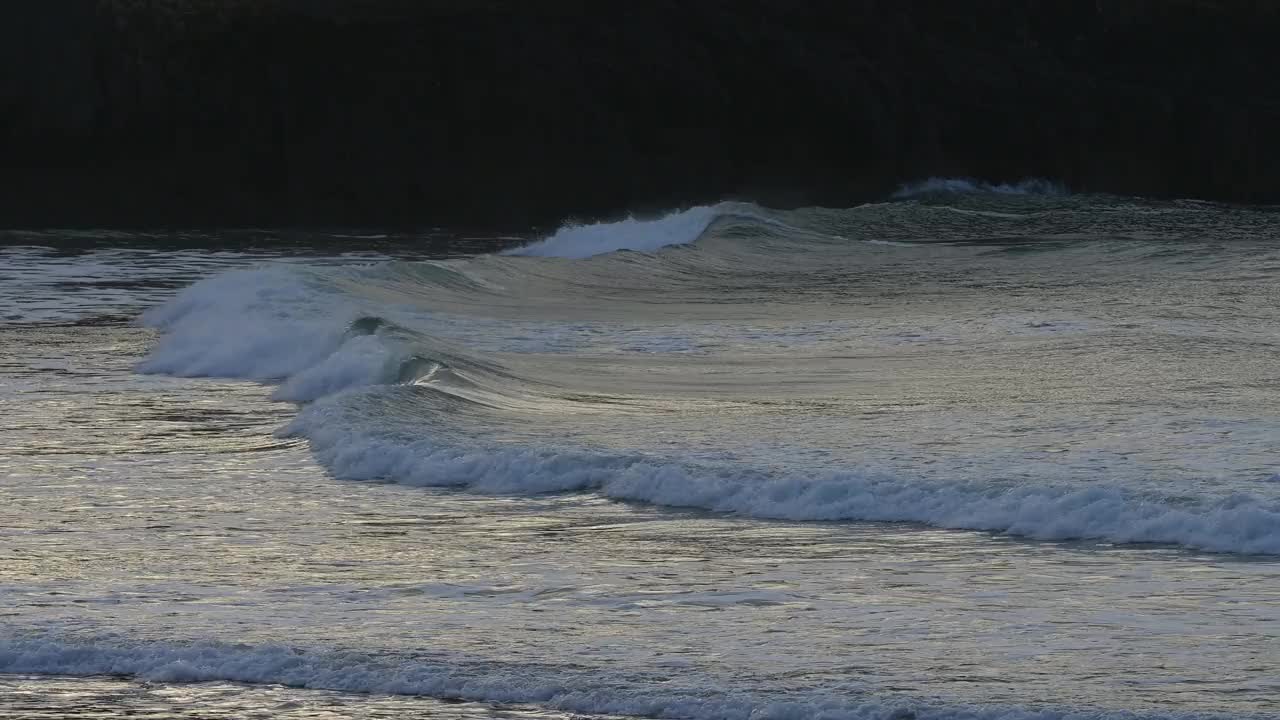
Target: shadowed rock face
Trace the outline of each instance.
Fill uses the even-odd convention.
[[[0,224],[253,225],[525,225],[738,196],[773,204],[847,204],[886,193],[899,183],[929,175],[971,175],[994,181],[1045,175],[1076,189],[1256,202],[1280,200],[1280,42],[1280,16],[1270,3],[1151,0],[1023,2],[704,0],[697,1],[447,0],[50,0],[7,4],[0,12]]]

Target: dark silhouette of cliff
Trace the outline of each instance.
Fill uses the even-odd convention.
[[[885,194],[900,183],[933,175],[966,175],[997,181],[1043,175],[1080,190],[1257,202],[1280,201],[1280,14],[1273,3],[1196,0],[925,1],[651,0],[45,0],[5,4],[0,11],[0,225],[526,225],[736,197],[776,204],[846,204]]]

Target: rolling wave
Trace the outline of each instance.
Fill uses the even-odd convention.
[[[162,335],[140,371],[175,375],[236,377],[276,384],[276,398],[306,404],[285,433],[308,438],[318,458],[338,477],[513,494],[583,491],[621,500],[787,520],[908,522],[1056,540],[1087,538],[1122,543],[1161,543],[1221,552],[1280,554],[1280,502],[1249,492],[1156,491],[1120,485],[1060,483],[864,472],[856,464],[820,469],[791,470],[638,449],[606,449],[526,433],[526,441],[494,442],[483,424],[556,422],[562,426],[606,400],[614,406],[652,404],[654,390],[619,391],[617,400],[579,384],[581,353],[602,337],[625,339],[608,357],[641,358],[635,338],[653,336],[652,319],[710,312],[708,347],[734,350],[724,372],[741,373],[749,361],[772,373],[786,360],[750,352],[773,333],[780,348],[827,341],[820,334],[791,333],[810,312],[842,297],[851,282],[879,282],[869,267],[901,268],[906,250],[877,242],[920,240],[923,227],[954,237],[988,237],[995,227],[1016,238],[1003,247],[1017,247],[1028,222],[1044,223],[1042,216],[943,214],[907,202],[840,211],[816,209],[781,212],[735,202],[694,208],[654,219],[567,226],[543,240],[499,256],[452,263],[397,263],[338,269],[268,267],[219,275],[196,284],[142,318]],[[1100,248],[1055,240],[1052,249],[1111,272],[1135,251],[1134,262],[1150,263],[1169,252],[1168,244],[1116,244],[1109,228]],[[723,333],[727,316],[758,324],[762,307],[784,310],[777,330]],[[634,374],[636,387],[651,388],[652,370],[638,359],[615,365],[618,387]],[[697,346],[684,338],[659,336],[644,352],[681,353]],[[946,262],[993,262],[987,245],[941,255]],[[723,379],[703,390],[693,374],[671,380],[686,390],[726,394]],[[820,361],[857,343],[884,342],[862,333],[814,356]],[[393,413],[367,411],[374,403],[399,408],[408,419],[392,429],[384,423]],[[1032,183],[1023,188],[977,188],[987,192],[1049,193],[1053,188]],[[1044,335],[1075,324],[1036,320],[1026,326]],[[1222,261],[1177,248],[1176,263]],[[755,401],[746,375],[739,406]],[[581,356],[598,365],[601,349]],[[935,192],[939,184],[929,180],[919,192]],[[914,327],[903,342],[921,342]],[[946,180],[946,191],[969,186]],[[737,415],[727,410],[719,415],[729,424]],[[1082,222],[1068,209],[1066,225]],[[676,254],[663,248],[694,245]]]
[[[161,683],[225,681],[350,692],[413,695],[482,702],[531,704],[571,713],[623,715],[690,720],[785,720],[820,717],[832,720],[1162,720],[1215,720],[1226,716],[1181,712],[1129,712],[1080,707],[1028,707],[993,705],[959,705],[892,695],[879,696],[850,689],[844,692],[803,691],[776,696],[749,689],[731,690],[717,684],[699,685],[685,672],[680,679],[545,666],[507,665],[436,656],[418,657],[363,653],[359,651],[203,643],[124,642],[117,640],[66,641],[50,635],[0,639],[0,672],[57,674],[75,676],[114,675]]]
[[[721,203],[713,206],[699,206],[665,215],[657,219],[641,220],[632,217],[616,222],[566,225],[548,237],[530,244],[503,252],[508,255],[579,259],[605,253],[623,250],[650,252],[666,247],[693,243],[719,218],[729,214],[751,212],[752,206],[735,203]]]
[[[306,408],[281,434],[306,438],[323,464],[338,477],[351,480],[397,482],[405,485],[456,487],[483,493],[523,495],[553,492],[593,492],[612,499],[778,520],[914,522],[944,528],[990,531],[1043,540],[1095,539],[1119,543],[1158,543],[1213,551],[1253,554],[1280,554],[1280,507],[1256,497],[1240,495],[1208,501],[1142,496],[1114,487],[1075,488],[1051,485],[1003,485],[972,482],[931,482],[848,472],[783,476],[736,466],[679,463],[648,456],[565,451],[554,448],[520,449],[451,444],[427,437],[409,440],[364,432],[343,402],[319,402]]]

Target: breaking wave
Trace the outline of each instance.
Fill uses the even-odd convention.
[[[1108,485],[1081,488],[1047,485],[1006,485],[965,482],[945,483],[836,471],[820,476],[780,476],[740,467],[678,463],[646,456],[450,445],[428,438],[408,440],[371,435],[353,427],[343,402],[321,402],[304,409],[283,434],[308,438],[318,458],[338,477],[351,480],[392,481],[406,485],[459,487],[475,492],[522,495],[552,492],[589,491],[618,500],[790,521],[859,521],[914,522],[944,528],[990,531],[1043,540],[1101,539],[1109,542],[1170,544],[1213,551],[1256,554],[1280,554],[1280,509],[1253,496],[1237,495],[1207,502],[1141,496]]]
[[[338,477],[511,494],[586,491],[621,500],[787,520],[908,522],[1053,540],[1092,539],[1123,543],[1161,543],[1221,552],[1280,554],[1280,503],[1250,492],[1190,493],[1175,487],[1166,493],[1096,482],[1080,484],[934,476],[864,471],[857,464],[804,471],[694,458],[680,451],[605,450],[563,441],[493,442],[478,423],[518,416],[524,425],[594,411],[583,401],[593,393],[573,387],[570,368],[580,344],[613,332],[631,340],[637,333],[619,307],[647,318],[672,297],[711,306],[719,284],[756,300],[740,304],[749,312],[761,302],[758,276],[742,270],[744,262],[779,265],[778,247],[798,259],[812,255],[814,269],[833,262],[815,246],[862,253],[832,229],[832,211],[780,214],[750,205],[729,203],[680,211],[655,220],[567,226],[547,238],[502,256],[455,263],[388,264],[338,270],[268,267],[216,276],[196,284],[142,318],[162,334],[140,371],[185,376],[222,376],[274,383],[276,398],[306,404],[285,432],[309,439],[318,458]],[[535,325],[526,333],[514,322],[482,316],[494,309],[528,314],[532,305],[557,314],[597,313],[590,322]],[[649,259],[599,255],[625,249],[648,253],[712,237],[725,249]],[[540,380],[520,368],[528,343],[558,355],[547,364],[560,380]],[[780,245],[806,224],[825,245]],[[1046,192],[1053,187],[1037,181],[1020,188],[986,188],[990,192]],[[900,211],[868,206],[865,217],[898,221]],[[966,188],[969,181],[930,181],[916,188]],[[789,301],[807,289],[787,286],[781,297]],[[663,345],[681,353],[687,344],[675,337]],[[759,342],[759,331],[733,339],[734,343]],[[962,217],[963,222],[992,224],[1006,220]],[[389,428],[385,418],[404,415],[411,419]],[[719,220],[737,223],[716,235]],[[764,238],[748,258],[751,238]],[[457,315],[478,307],[482,315]],[[369,411],[376,404],[397,411]]]
[[[668,214],[656,219],[642,220],[632,217],[616,222],[566,225],[549,237],[522,247],[506,251],[507,255],[571,258],[578,259],[609,252],[624,250],[650,252],[669,246],[694,243],[715,220],[724,215],[745,210],[751,206],[734,203],[722,203],[714,206],[700,206]]]

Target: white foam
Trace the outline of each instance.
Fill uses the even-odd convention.
[[[717,218],[729,213],[740,211],[745,206],[731,203],[722,203],[712,206],[699,206],[681,211],[673,212],[654,220],[641,220],[631,217],[620,221],[588,224],[567,224],[545,239],[502,253],[508,255],[572,258],[581,258],[621,250],[651,252],[664,247],[694,243]]]
[[[778,695],[720,685],[680,668],[678,680],[665,673],[605,672],[543,665],[527,666],[484,663],[437,655],[418,658],[385,653],[210,643],[188,644],[110,640],[71,642],[48,636],[0,639],[0,673],[75,675],[120,675],[145,681],[174,683],[224,681],[350,692],[413,695],[484,702],[533,704],[570,713],[626,715],[691,720],[887,720],[909,718],[924,720],[1207,720],[1212,716],[1190,713],[1136,713],[1077,707],[1035,708],[994,705],[951,705],[899,696],[876,696],[860,691],[860,684],[836,691],[815,689]]]
[[[408,442],[363,434],[346,417],[343,402],[321,402],[304,409],[284,433],[308,438],[318,458],[338,477],[356,480],[388,480],[417,486],[456,486],[487,493],[520,494],[590,490],[611,498],[674,507],[688,507],[761,518],[801,521],[867,521],[916,522],[944,528],[992,531],[1045,540],[1092,539],[1121,543],[1161,543],[1213,551],[1253,554],[1280,554],[1280,508],[1246,494],[1192,503],[1142,496],[1108,486],[1001,485],[966,482],[930,482],[847,472],[810,477],[772,477],[743,468],[699,466],[638,457],[564,451],[440,445],[428,437]]]
[[[187,377],[225,377],[282,383],[275,393],[276,399],[305,402],[354,387],[394,381],[403,353],[379,336],[353,335],[347,329],[361,312],[337,296],[309,283],[305,270],[277,266],[230,272],[205,279],[184,290],[175,299],[144,314],[142,322],[163,331],[156,346],[137,369],[145,373],[159,373]]]
[[[273,394],[274,399],[302,402],[307,402],[352,388],[393,381],[404,357],[379,337],[371,335],[359,335],[347,339],[333,352],[319,361],[291,375]]]
[[[932,177],[925,180],[905,184],[891,196],[895,199],[908,199],[921,196],[937,194],[983,194],[1022,195],[1040,195],[1055,196],[1068,194],[1061,184],[1038,178],[1030,178],[1014,183],[990,183],[970,178],[950,178]]]

